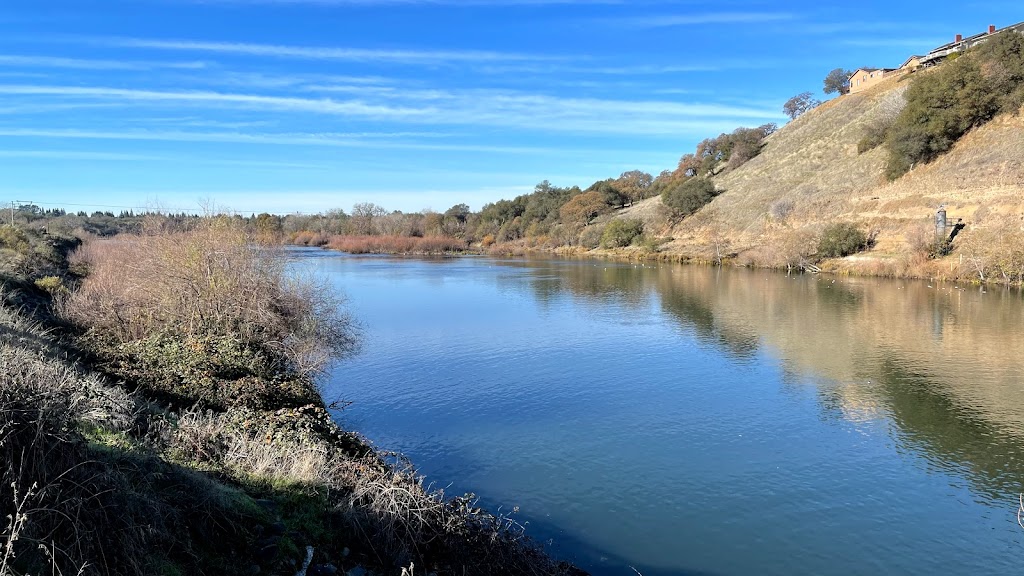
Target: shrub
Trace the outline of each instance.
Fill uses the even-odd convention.
[[[583,229],[579,236],[579,241],[580,245],[590,250],[598,248],[601,244],[601,240],[604,232],[605,226],[603,225],[591,225]]]
[[[64,294],[68,293],[68,289],[64,284],[62,278],[58,276],[47,276],[42,278],[35,280],[34,284],[40,289],[52,295]]]
[[[318,393],[309,380],[281,373],[279,364],[274,356],[229,335],[214,336],[158,334],[150,337],[122,344],[108,352],[107,370],[142,387],[150,393],[174,405],[189,405],[198,403],[205,407],[223,410],[233,407],[246,407],[256,409],[272,409],[317,404]]]
[[[866,127],[864,135],[858,143],[858,153],[863,154],[876,148],[885,142],[891,123],[880,121],[871,124]]]
[[[918,75],[906,93],[907,104],[888,133],[886,141],[889,152],[886,174],[890,180],[900,177],[917,164],[928,162],[949,150],[968,131],[987,122],[999,112],[1017,112],[1024,98],[1024,39],[1018,34],[1007,33],[999,35],[957,59],[951,59],[930,74]]]
[[[240,346],[266,356],[279,370],[309,378],[325,367],[331,358],[352,352],[356,344],[353,321],[341,312],[332,288],[313,278],[304,278],[291,273],[283,249],[254,243],[239,223],[227,218],[211,218],[190,231],[160,231],[139,236],[123,236],[88,243],[76,258],[86,264],[90,274],[62,306],[63,316],[89,329],[94,341],[107,350],[171,333],[185,342],[190,338],[227,337],[237,340]]]
[[[466,241],[455,238],[442,236],[413,237],[409,236],[335,236],[326,244],[328,248],[354,254],[441,254],[463,252],[467,246]]]
[[[769,213],[774,220],[783,221],[791,214],[794,207],[794,203],[791,199],[785,198],[780,198],[771,204],[769,208]]]
[[[602,234],[600,245],[605,248],[615,248],[628,246],[637,238],[643,234],[643,225],[642,221],[634,219],[617,219],[608,223]]]
[[[818,243],[818,252],[819,256],[830,258],[841,257],[856,253],[866,248],[868,241],[868,236],[853,223],[834,223],[824,229]]]
[[[25,233],[21,230],[8,225],[0,227],[0,247],[9,249],[21,254],[27,254],[31,246],[28,238]]]
[[[705,178],[695,177],[686,180],[668,189],[662,193],[662,202],[672,213],[676,217],[683,217],[691,215],[708,203],[719,193],[716,189],[714,183]]]
[[[927,259],[931,259],[948,255],[952,249],[952,245],[945,236],[936,236],[934,227],[929,223],[921,223],[923,224],[910,228],[904,236],[908,246],[913,254]]]

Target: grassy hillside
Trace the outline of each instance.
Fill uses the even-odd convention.
[[[819,232],[831,222],[854,222],[875,239],[871,250],[830,266],[880,274],[970,276],[977,271],[962,265],[960,255],[978,258],[977,243],[1014,240],[1024,221],[1024,169],[1018,161],[1024,156],[1024,117],[1005,114],[970,132],[948,153],[889,183],[884,174],[887,151],[883,145],[862,153],[857,145],[873,127],[892,121],[905,104],[904,95],[911,80],[922,73],[891,79],[862,93],[843,96],[810,111],[768,137],[761,155],[712,179],[722,193],[700,211],[674,226],[662,226],[661,233],[674,239],[663,248],[667,253],[699,259],[715,259],[716,252],[743,264],[781,266],[799,259],[798,252],[813,253]],[[951,222],[961,217],[968,225],[956,241],[947,261],[927,261],[920,253],[921,244],[931,234],[934,215],[939,205],[946,205]],[[622,211],[616,218],[638,218],[655,225],[662,200],[655,196]],[[950,271],[949,259],[957,262]]]

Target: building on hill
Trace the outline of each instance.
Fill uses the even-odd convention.
[[[898,71],[905,72],[913,72],[921,66],[921,60],[925,57],[921,55],[913,55],[908,58],[898,69]]]
[[[912,72],[920,67],[923,56],[915,55],[908,58],[900,67],[895,69],[881,68],[862,68],[857,70],[850,78],[850,93],[856,93],[864,90],[891,76],[904,74]]]
[[[897,69],[873,68],[860,68],[850,77],[850,93],[856,93],[862,91],[879,82],[887,76],[892,74]]]
[[[974,47],[984,42],[993,35],[1008,32],[1024,33],[1024,21],[998,30],[995,25],[989,25],[988,31],[965,38],[961,34],[957,34],[953,42],[937,47],[926,55],[920,60],[920,64],[924,66],[931,66],[939,63],[954,53],[958,53]]]
[[[922,56],[910,56],[898,69],[870,68],[860,68],[850,77],[850,93],[860,92],[893,75],[912,72],[920,67],[936,65],[951,55],[974,47],[986,41],[994,35],[1006,32],[1024,33],[1024,22],[998,29],[993,25],[989,25],[988,31],[965,38],[960,34],[956,35],[953,42],[940,46]]]

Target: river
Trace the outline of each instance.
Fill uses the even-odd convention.
[[[354,402],[336,416],[343,425],[411,458],[429,481],[451,493],[474,492],[489,509],[513,510],[532,536],[595,575],[661,575],[816,574],[1008,574],[1021,569],[1024,535],[1016,514],[1024,479],[1024,302],[1018,291],[947,284],[805,275],[694,266],[614,263],[590,260],[505,260],[477,257],[436,260],[352,256],[306,249],[295,252],[342,291],[365,332],[362,352],[332,369],[325,396]]]

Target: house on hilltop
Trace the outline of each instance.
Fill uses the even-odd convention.
[[[888,75],[895,71],[895,69],[875,68],[860,68],[850,77],[850,93],[856,93],[864,90],[873,85],[878,83]]]
[[[1011,32],[1024,33],[1024,21],[998,30],[995,25],[990,25],[987,31],[976,35],[965,38],[960,34],[957,34],[953,42],[937,47],[926,55],[920,60],[920,64],[924,66],[929,66],[937,64],[954,53],[958,53],[974,47],[988,40],[988,38],[994,35],[1006,32]]]
[[[899,74],[904,74],[914,71],[922,65],[921,62],[923,56],[915,55],[908,58],[900,67],[895,69],[881,68],[862,68],[857,70],[850,78],[850,93],[856,93],[864,90],[886,78]]]
[[[961,34],[957,34],[953,42],[938,47],[923,56],[915,55],[908,58],[900,67],[895,69],[877,68],[860,68],[850,78],[850,93],[861,92],[883,80],[894,75],[912,72],[921,67],[936,65],[949,56],[974,47],[986,41],[994,35],[1006,32],[1015,32],[1024,34],[1024,21],[998,30],[994,25],[990,25],[987,31],[970,37],[964,38]]]
[[[912,72],[918,69],[922,65],[921,61],[925,57],[921,55],[913,55],[908,58],[897,70],[907,72]]]

